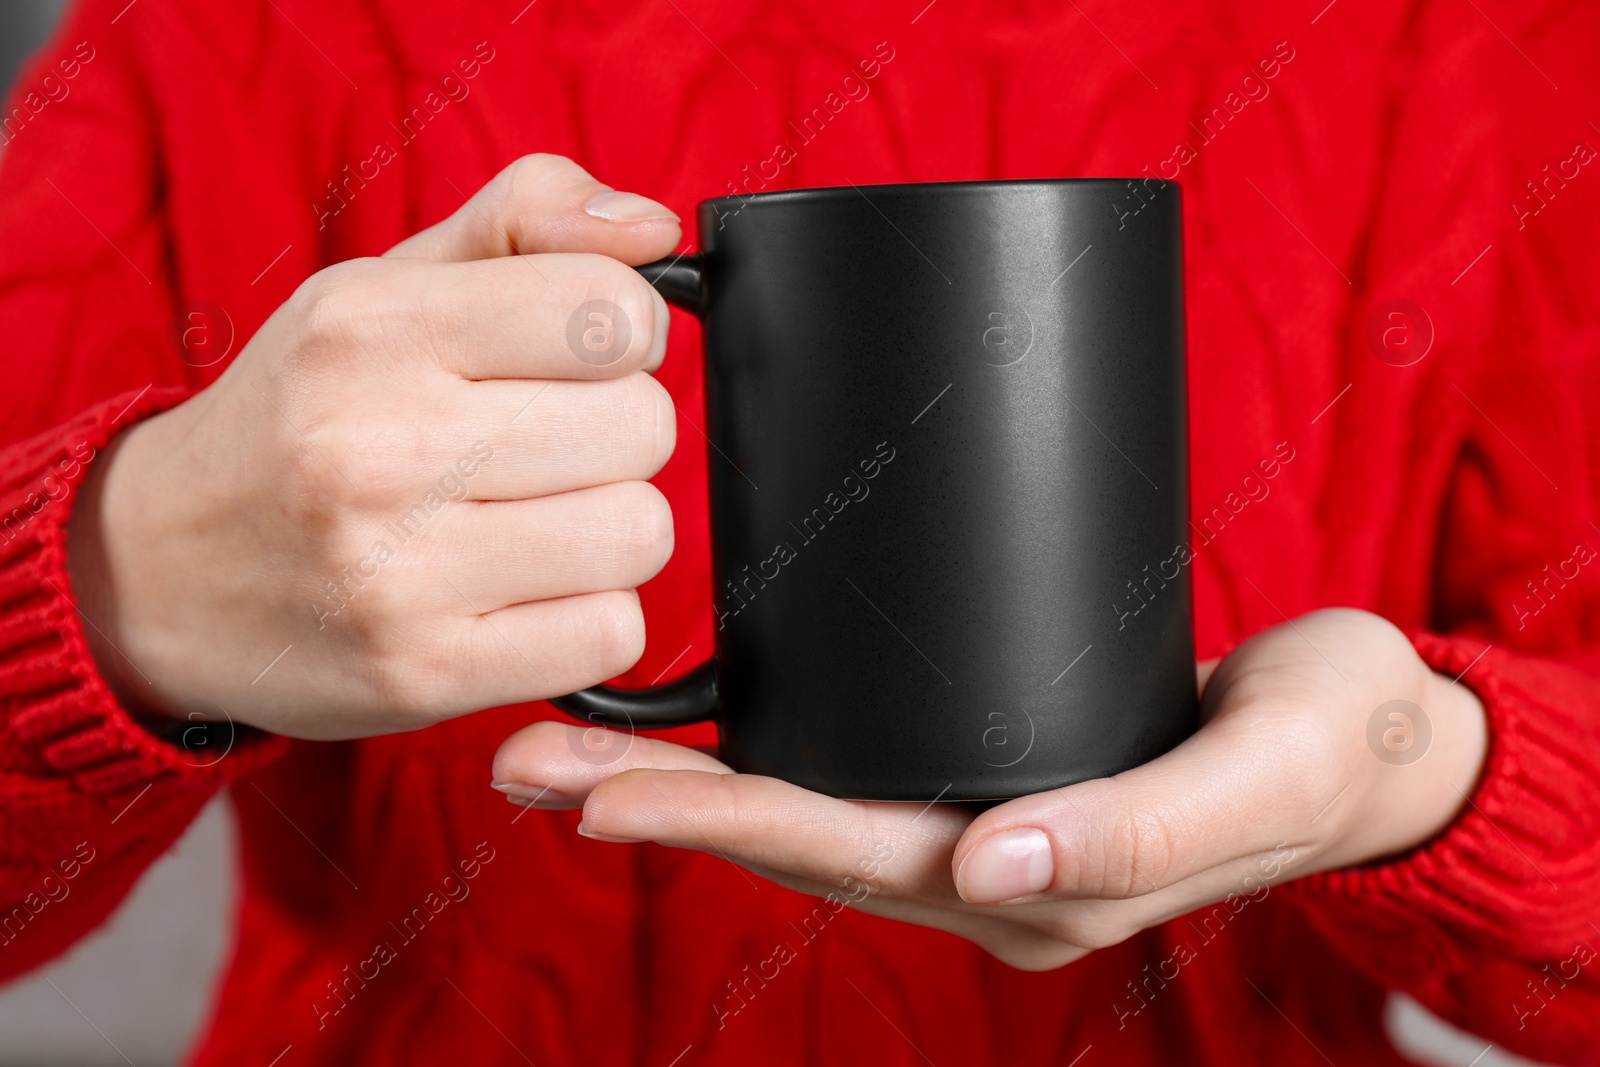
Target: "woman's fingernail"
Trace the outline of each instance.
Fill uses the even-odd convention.
[[[631,223],[658,220],[669,220],[678,221],[679,217],[664,206],[643,196],[634,193],[617,191],[604,191],[591,196],[585,204],[585,210],[589,215],[606,220]]]
[[[577,832],[581,835],[598,841],[614,843],[641,843],[644,839],[639,839],[613,836],[592,832],[581,821],[577,828]]]
[[[563,810],[581,807],[581,802],[559,791],[549,787],[512,782],[493,782],[490,786],[506,795],[509,801],[527,807],[534,807],[555,810]]]
[[[995,834],[984,841],[969,853],[959,868],[956,879],[960,896],[969,903],[980,904],[1002,903],[1037,894],[1046,889],[1054,880],[1054,863],[1050,840],[1044,832],[1036,828],[1023,828]]]

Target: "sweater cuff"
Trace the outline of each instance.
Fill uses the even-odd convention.
[[[81,793],[101,798],[110,807],[119,807],[160,780],[208,791],[276,756],[288,741],[245,728],[196,724],[166,742],[139,724],[117,700],[90,652],[67,567],[65,526],[88,466],[114,435],[142,419],[183,402],[191,392],[177,388],[149,388],[105,400],[70,422],[5,450],[0,477],[0,718],[0,746],[10,773],[47,780],[70,781]]]
[[[1410,634],[1419,655],[1438,673],[1472,687],[1487,715],[1488,749],[1479,782],[1464,790],[1461,814],[1438,838],[1406,855],[1378,864],[1319,873],[1285,887],[1325,932],[1391,987],[1414,988],[1480,965],[1485,954],[1524,959],[1560,959],[1571,955],[1578,940],[1596,944],[1587,909],[1600,878],[1593,842],[1600,833],[1600,785],[1594,766],[1591,680],[1570,668],[1495,648],[1481,638]]]

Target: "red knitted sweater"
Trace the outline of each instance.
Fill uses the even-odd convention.
[[[0,176],[0,975],[21,975],[96,927],[213,793],[230,789],[242,824],[244,889],[233,959],[198,1064],[386,1063],[1366,1064],[1396,1063],[1378,1021],[1386,989],[1402,990],[1464,1027],[1537,1058],[1600,1065],[1600,576],[1595,494],[1600,487],[1600,186],[1596,7],[1575,2],[1083,3],[612,2],[83,0],[55,43],[23,73],[5,108]],[[554,713],[544,704],[490,710],[422,733],[327,745],[255,736],[218,758],[146,734],[116,705],[87,650],[64,558],[63,524],[86,466],[116,431],[215,379],[227,328],[185,348],[174,325],[199,306],[231,324],[233,353],[300,281],[327,263],[379,251],[444,215],[520,153],[568,153],[605,181],[659,198],[690,220],[697,199],[734,191],[839,183],[1149,173],[1183,182],[1187,227],[1196,608],[1202,656],[1319,605],[1357,605],[1410,627],[1426,660],[1477,690],[1491,720],[1489,761],[1457,823],[1424,848],[1382,864],[1295,881],[1225,913],[1185,917],[1052,973],[1021,974],[952,937],[850,912],[805,925],[815,904],[711,857],[580,840],[574,814],[522,813],[488,788],[490,753],[516,726]],[[657,480],[676,510],[677,555],[643,591],[650,647],[626,684],[702,660],[712,634],[703,451],[692,433]],[[678,315],[661,380],[697,424],[702,410],[697,324]],[[774,979],[750,977],[781,943],[793,958]],[[1385,304],[1398,299],[1422,308],[1395,334]]]

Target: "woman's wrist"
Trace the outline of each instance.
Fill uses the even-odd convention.
[[[1430,690],[1426,710],[1431,718],[1431,747],[1425,758],[1438,760],[1432,776],[1439,785],[1435,788],[1447,812],[1440,825],[1441,831],[1457,817],[1474,791],[1487,759],[1488,739],[1487,711],[1482,701],[1472,689],[1463,682],[1430,670]]]
[[[116,525],[111,480],[116,476],[127,445],[149,425],[141,422],[110,440],[87,470],[66,523],[66,563],[89,649],[99,671],[124,709],[136,720],[155,730],[174,723],[174,717],[163,709],[148,677],[129,657],[126,640],[121,636],[118,621],[122,614],[118,596],[125,591],[116,576],[115,559],[140,555],[135,547],[112,541],[129,532]]]

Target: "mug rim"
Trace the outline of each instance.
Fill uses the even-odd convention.
[[[747,206],[753,202],[777,202],[823,200],[852,193],[864,196],[867,190],[892,194],[912,193],[922,195],[961,192],[994,191],[1028,188],[1064,188],[1111,184],[1120,185],[1136,181],[1171,187],[1181,192],[1181,183],[1175,180],[1146,177],[1142,176],[1114,176],[1022,179],[991,179],[915,182],[899,182],[859,185],[849,184],[757,192],[743,195],[735,194],[703,199],[699,206],[723,205],[735,202]]]

